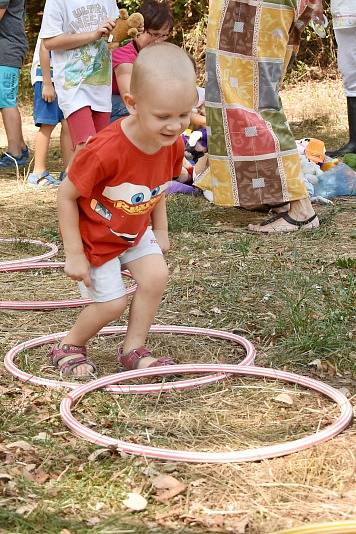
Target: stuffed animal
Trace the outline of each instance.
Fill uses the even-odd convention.
[[[143,29],[144,25],[144,19],[141,13],[134,13],[129,16],[126,9],[119,9],[120,16],[121,17],[117,19],[115,27],[109,36],[108,42],[108,46],[110,50],[115,49],[119,47],[121,42],[129,37],[135,38],[139,33],[139,29]]]
[[[314,197],[314,187],[318,182],[319,176],[323,175],[323,172],[317,164],[310,160],[304,155],[300,155],[301,167],[304,181],[310,197]]]

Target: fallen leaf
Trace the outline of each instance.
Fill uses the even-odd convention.
[[[40,432],[38,435],[34,436],[33,440],[38,441],[45,441],[49,439],[50,437],[50,435],[48,433],[44,432]]]
[[[144,510],[147,506],[148,503],[145,497],[137,493],[128,493],[128,494],[127,498],[123,501],[124,506],[134,511],[140,511]]]
[[[274,401],[283,403],[284,404],[288,404],[286,405],[292,406],[294,402],[293,398],[289,395],[285,393],[282,393],[277,396],[273,398]]]
[[[107,448],[102,448],[96,450],[88,456],[88,461],[91,462],[95,461],[98,457],[103,456],[110,456],[111,454],[111,450]]]
[[[151,482],[154,488],[159,489],[172,489],[176,487],[177,486],[182,484],[182,482],[170,475],[162,474],[161,474],[152,479]]]
[[[23,505],[16,509],[16,513],[17,513],[20,515],[28,515],[34,511],[37,506],[37,503],[30,503]]]
[[[12,448],[16,449],[20,449],[26,451],[30,451],[34,449],[34,447],[29,443],[23,440],[22,440],[7,444],[6,446],[8,449],[12,449]]]
[[[170,475],[165,475],[163,474],[156,477],[151,481],[154,488],[158,490],[157,494],[155,497],[155,499],[161,502],[167,501],[185,491],[187,487],[187,485]]]

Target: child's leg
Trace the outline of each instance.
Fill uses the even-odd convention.
[[[12,108],[5,108],[1,109],[2,117],[7,138],[8,143],[8,147],[7,151],[12,155],[16,157],[21,157],[22,152],[26,145],[23,137],[22,128],[22,122],[20,113],[17,107]]]
[[[86,106],[79,109],[67,117],[67,122],[70,135],[73,147],[74,148],[73,157],[84,147],[90,138],[95,136],[97,132],[95,126],[93,119],[91,107]]]
[[[73,361],[74,363],[69,373],[78,376],[84,376],[94,371],[93,366],[88,363],[80,362],[80,365],[75,365],[75,357],[79,355],[85,356],[85,345],[102,327],[121,316],[127,305],[126,289],[121,274],[121,266],[119,258],[115,258],[98,267],[91,266],[90,272],[91,284],[91,288],[85,288],[83,282],[78,283],[81,289],[82,295],[90,298],[96,302],[88,306],[82,311],[70,331],[52,351],[51,355],[54,362],[61,369],[66,362]],[[58,362],[58,356],[62,357]]]
[[[34,166],[33,173],[40,174],[44,172],[47,168],[47,161],[50,139],[52,133],[55,127],[54,125],[45,124],[41,124],[36,136],[35,145],[35,153]]]
[[[130,308],[128,327],[123,347],[123,353],[125,354],[144,345],[150,328],[152,324],[168,280],[168,267],[162,255],[158,254],[144,256],[125,265],[130,271],[137,284],[137,288],[132,301]],[[151,357],[146,357],[139,361],[138,367],[146,367],[156,360]]]
[[[127,305],[127,296],[123,297],[106,302],[100,302],[89,305],[81,312],[74,325],[66,337],[63,338],[58,346],[59,348],[65,345],[73,345],[79,347],[84,347],[90,339],[98,333],[100,329],[112,321],[118,319],[124,311]],[[87,363],[84,363],[77,366],[73,369],[72,374],[76,376],[80,376],[87,375],[93,372],[93,366]],[[73,353],[68,352],[58,363],[59,370],[65,362],[73,358]]]
[[[64,118],[61,122],[61,128],[60,141],[61,151],[63,163],[65,170],[69,165],[72,160],[74,153],[73,146],[68,126],[67,122]]]

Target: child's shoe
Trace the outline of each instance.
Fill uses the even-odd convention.
[[[44,171],[41,173],[33,173],[29,174],[27,181],[27,184],[31,187],[57,187],[59,186],[61,182],[51,175],[50,175],[48,171]]]
[[[0,160],[0,169],[6,169],[22,167],[28,164],[29,158],[29,150],[27,146],[22,150],[21,156],[17,157],[8,152],[4,152]]]
[[[132,350],[128,353],[124,353],[122,348],[118,348],[117,355],[119,365],[123,367],[127,370],[133,370],[139,368],[139,363],[142,359],[146,358],[150,358],[152,360],[153,356],[151,351],[144,346]],[[171,365],[176,365],[172,358],[168,357],[161,357],[151,361],[147,367],[153,367]]]

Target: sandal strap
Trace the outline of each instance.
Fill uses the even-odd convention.
[[[148,357],[152,357],[152,352],[148,349],[143,346],[136,349],[131,350],[129,353],[125,354],[123,353],[123,349],[121,348],[118,349],[118,359],[120,364],[128,370],[132,370],[136,369],[139,361],[143,358]]]
[[[58,366],[59,361],[65,357],[71,355],[75,356],[77,354],[85,358],[86,358],[87,354],[86,346],[80,346],[65,344],[61,346],[54,346],[51,351],[50,356],[52,363],[56,366]]]
[[[278,218],[282,218],[287,222],[292,225],[296,226],[300,228],[308,224],[314,220],[317,216],[315,212],[309,219],[303,221],[299,221],[294,219],[287,213],[280,213]]]

